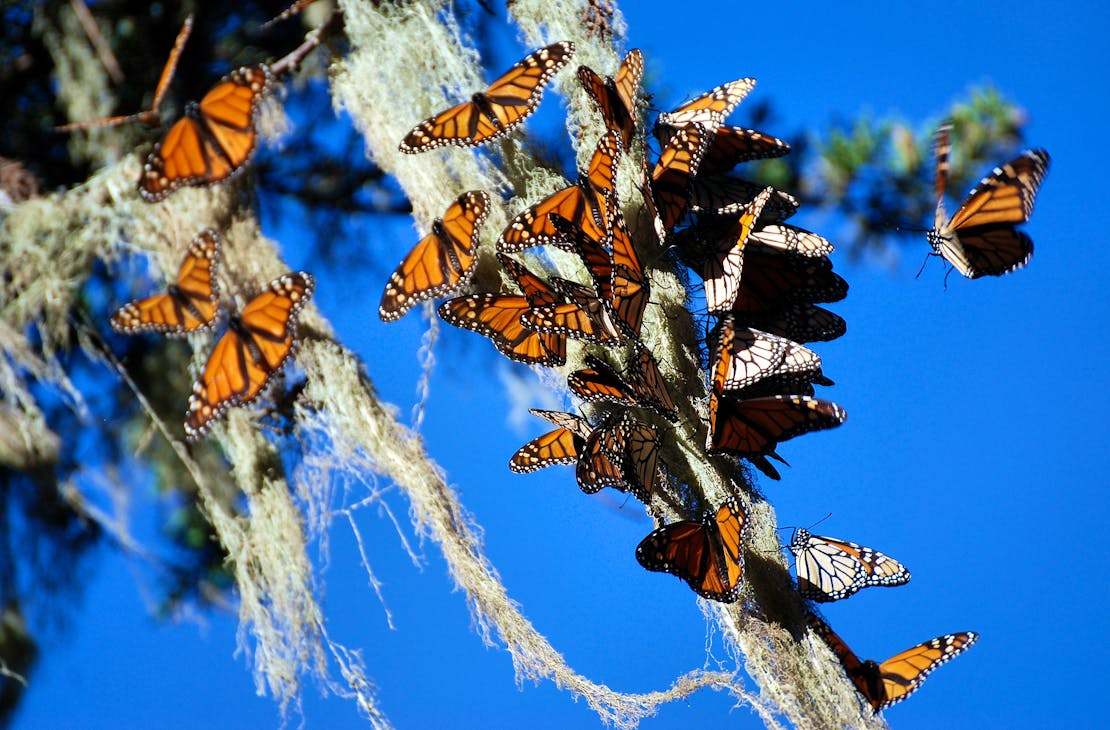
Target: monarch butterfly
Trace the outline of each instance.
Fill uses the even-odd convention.
[[[109,320],[112,328],[118,332],[129,334],[149,331],[178,336],[210,327],[214,320],[219,297],[216,272],[221,256],[220,236],[216,230],[208,229],[198,234],[191,243],[178,272],[176,283],[167,286],[167,292],[131,302],[118,309]]]
[[[416,245],[389,279],[380,304],[379,315],[383,321],[394,321],[404,315],[419,301],[451,294],[466,286],[472,278],[477,261],[478,231],[487,216],[490,206],[489,195],[482,191],[471,191],[462,194],[449,206],[443,217],[434,220],[431,232]]]
[[[520,362],[553,366],[564,365],[566,354],[566,339],[563,335],[536,333],[524,327],[520,319],[532,308],[557,302],[556,292],[544,281],[510,258],[499,255],[499,260],[523,291],[524,296],[487,293],[458,297],[445,301],[438,309],[439,316],[452,325],[477,332],[489,338],[499,350],[509,358]]]
[[[550,216],[554,228],[574,243],[574,247],[590,274],[598,294],[603,302],[607,303],[619,326],[631,337],[638,337],[648,298],[648,285],[622,214],[617,209],[614,214],[611,242],[611,252],[587,236],[578,228],[555,213]]]
[[[633,337],[638,337],[640,333],[645,309],[649,299],[649,285],[623,217],[619,215],[615,218],[611,246],[611,255],[613,264],[612,281],[612,308],[618,319]]]
[[[670,112],[660,114],[657,124],[679,128],[691,124],[702,125],[710,130],[714,130],[722,125],[729,114],[750,92],[757,82],[752,78],[744,78],[721,85],[688,103]]]
[[[742,278],[745,246],[757,220],[774,189],[769,186],[741,211],[736,223],[719,241],[714,251],[698,262],[698,272],[703,278],[707,309],[711,313],[727,312],[732,306],[737,296]]]
[[[689,207],[693,212],[727,215],[737,213],[765,187],[730,175],[716,176],[701,175],[691,182],[689,193]],[[763,217],[766,222],[780,222],[790,217],[798,210],[800,203],[795,197],[781,190],[774,190],[774,194],[767,202],[764,207]]]
[[[541,101],[545,85],[572,57],[576,46],[570,41],[561,41],[544,47],[526,56],[495,81],[484,91],[475,93],[469,101],[459,104],[437,114],[415,126],[398,145],[400,151],[410,155],[445,145],[474,146],[493,140],[510,132],[535,111]]]
[[[753,160],[780,157],[789,153],[791,149],[790,145],[784,141],[756,130],[729,126],[720,126],[716,130],[703,159],[699,170],[701,174],[711,176],[728,172],[739,163]]]
[[[228,180],[240,173],[249,161],[256,146],[257,134],[254,128],[259,102],[272,86],[272,75],[267,65],[239,68],[225,76],[197,103],[186,106],[185,115],[174,124],[149,155],[139,182],[139,193],[146,202],[159,202],[182,185],[203,185]]]
[[[979,639],[977,632],[961,632],[938,637],[905,650],[880,663],[869,659],[862,662],[837,634],[823,621],[811,614],[808,619],[809,625],[827,644],[840,661],[848,676],[875,711],[875,713],[905,699],[919,688],[927,676],[938,667],[967,650]]]
[[[618,416],[611,416],[594,430],[586,439],[581,450],[576,469],[576,477],[580,488],[590,495],[605,487],[612,487],[622,491],[629,491],[644,503],[650,503],[655,482],[660,438],[652,426],[638,422],[625,413]]]
[[[527,473],[558,464],[575,464],[578,460],[578,456],[582,451],[586,439],[593,430],[587,420],[571,413],[530,409],[530,413],[542,417],[558,427],[554,430],[537,437],[520,448],[512,457],[509,464],[510,470],[517,473]]]
[[[560,334],[573,338],[606,345],[618,344],[623,338],[620,330],[609,316],[608,307],[592,288],[562,278],[551,278],[551,284],[567,300],[534,308],[523,315],[522,321],[525,326],[537,332]]]
[[[824,257],[804,257],[775,250],[749,242],[744,251],[744,270],[732,308],[744,322],[747,315],[773,312],[793,303],[807,304],[839,301],[847,295],[848,283],[832,271],[831,261]]]
[[[830,341],[839,337],[846,333],[846,324],[843,318],[825,309],[810,304],[792,303],[783,308],[758,313],[749,312],[744,315],[744,321],[752,327],[773,334],[788,338],[799,343],[807,343],[817,341]]]
[[[206,433],[213,421],[221,416],[228,407],[244,405],[254,399],[262,392],[292,354],[295,342],[298,314],[311,297],[314,287],[314,277],[304,272],[295,272],[272,281],[265,290],[250,301],[238,315],[229,318],[228,328],[215,345],[189,399],[185,421],[186,440],[194,441]]]
[[[1017,157],[994,169],[975,186],[953,216],[948,218],[944,209],[944,195],[947,188],[950,126],[945,125],[938,130],[935,143],[936,171],[935,187],[937,202],[934,226],[927,234],[927,239],[936,254],[942,256],[965,277],[973,279],[984,275],[999,276],[1024,266],[1032,256],[1033,244],[1028,235],[1015,229],[1015,224],[1026,222],[1030,217],[1037,192],[1049,165],[1049,154],[1043,149],[1027,150]]]
[[[679,521],[656,529],[640,542],[636,550],[636,558],[647,570],[672,573],[685,580],[692,589],[704,598],[725,603],[735,602],[740,597],[740,584],[743,574],[743,547],[747,517],[740,504],[731,497],[714,512],[708,510],[700,521]]]
[[[644,70],[644,62],[642,54],[638,49],[631,49],[620,65],[616,79],[609,77],[603,79],[588,66],[580,66],[578,70],[579,80],[582,86],[597,105],[608,129],[620,132],[623,148],[628,148],[635,130],[636,118],[636,100]]]
[[[131,115],[119,116],[84,122],[78,122],[55,127],[56,132],[71,132],[80,129],[105,126],[115,126],[136,121],[140,121],[146,124],[155,124],[158,120],[158,112],[170,82],[176,70],[177,64],[193,27],[194,17],[191,13],[186,18],[176,38],[173,46],[165,64],[156,87],[151,104],[149,109]]]
[[[497,250],[502,253],[513,253],[533,246],[562,243],[565,234],[556,229],[551,216],[556,215],[570,222],[591,239],[600,243],[608,241],[613,217],[618,207],[616,188],[616,174],[621,155],[619,136],[618,132],[608,132],[600,138],[585,176],[580,176],[578,183],[558,191],[514,217],[503,232],[497,243]]]
[[[752,388],[757,385],[773,394],[786,392],[797,395],[797,388],[803,388],[815,382],[825,385],[832,383],[821,374],[821,359],[816,353],[793,341],[753,329],[734,325],[733,318],[730,314],[724,318],[717,327],[713,381],[714,392],[721,395],[744,391],[744,398],[752,398]]]
[[[690,189],[712,133],[705,126],[692,123],[678,130],[663,148],[651,176],[651,187],[655,207],[664,233],[668,235],[682,218],[690,203]]]
[[[673,421],[677,419],[677,412],[673,401],[670,397],[657,364],[646,347],[637,343],[626,373],[626,380],[622,378],[603,361],[593,356],[587,356],[585,362],[588,367],[571,373],[568,377],[568,385],[572,392],[588,402],[604,401],[627,405],[634,405],[648,408]]]
[[[799,591],[804,597],[820,602],[829,602],[844,599],[866,586],[895,586],[904,584],[910,580],[911,574],[901,563],[878,551],[847,541],[814,535],[807,530],[800,528],[794,532],[789,548],[795,556]]]
[[[762,455],[777,456],[774,452],[779,443],[809,432],[840,426],[846,419],[846,414],[836,403],[812,397],[797,395],[776,395],[744,400],[735,400],[712,393],[710,397],[710,424],[706,450],[711,454],[728,453],[743,457]]]

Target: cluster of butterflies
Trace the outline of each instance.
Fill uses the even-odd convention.
[[[612,78],[579,66],[578,79],[599,110],[606,128],[578,179],[516,215],[496,240],[497,260],[520,293],[465,293],[477,267],[480,230],[494,203],[485,191],[469,191],[458,196],[389,277],[378,312],[384,321],[395,321],[423,300],[449,297],[437,310],[448,323],[483,334],[506,356],[520,362],[550,366],[565,365],[568,338],[607,348],[568,376],[568,388],[585,403],[606,405],[598,421],[567,412],[532,411],[557,427],[516,451],[509,468],[521,474],[557,464],[574,464],[579,488],[590,494],[608,486],[629,493],[650,506],[666,468],[659,456],[665,426],[644,413],[674,423],[680,416],[655,357],[639,338],[651,290],[639,248],[623,217],[616,181],[619,164],[635,138],[644,57],[633,49]],[[662,149],[653,166],[640,158],[641,190],[654,235],[702,278],[706,308],[718,320],[706,342],[712,354],[707,454],[741,457],[775,480],[778,444],[805,433],[836,427],[846,419],[840,406],[814,396],[814,385],[832,385],[807,343],[836,339],[847,329],[842,318],[817,305],[841,300],[847,294],[847,283],[831,270],[831,244],[823,237],[785,222],[799,207],[793,196],[730,174],[739,163],[786,155],[790,145],[760,131],[726,125],[727,117],[755,86],[754,79],[739,79],[659,116],[653,129]],[[184,431],[190,440],[201,436],[226,409],[257,399],[293,353],[299,312],[314,291],[311,275],[295,271],[272,282],[227,321],[190,396]],[[149,155],[139,182],[140,196],[158,202],[181,187],[231,180],[247,166],[257,144],[257,107],[274,83],[268,66],[258,65],[230,73],[174,123]],[[1013,226],[1027,220],[1049,160],[1044,150],[1029,150],[984,178],[950,219],[944,213],[949,147],[947,126],[937,133],[936,221],[926,237],[934,251],[968,278],[1007,273],[1029,261],[1033,243]],[[447,145],[476,146],[512,132],[539,106],[545,85],[571,60],[575,45],[561,41],[532,52],[480,93],[416,125],[398,145],[409,155]],[[637,546],[636,557],[646,569],[674,573],[706,599],[731,603],[741,596],[747,516],[739,500],[731,497],[696,520],[676,521],[654,530]],[[112,315],[111,326],[123,333],[157,332],[177,337],[211,328],[219,318],[220,235],[209,229],[195,237],[168,291],[129,303]],[[797,529],[789,547],[796,557],[799,592],[821,603],[846,598],[864,587],[903,585],[910,577],[903,564],[871,548]],[[971,631],[938,637],[881,662],[862,661],[813,613],[810,624],[839,658],[852,681],[876,711],[907,697],[933,669],[970,647],[978,637]],[[578,255],[591,279],[586,283],[534,274],[515,255],[538,246],[554,246]],[[187,20],[161,79],[152,111],[116,119],[126,121],[154,114],[191,24]]]
[[[193,441],[203,435],[228,408],[243,405],[259,398],[294,353],[299,313],[313,294],[314,278],[306,272],[291,272],[269,283],[238,312],[221,317],[225,302],[221,301],[218,274],[221,258],[221,239],[218,232],[209,228],[197,234],[188,247],[174,283],[163,292],[128,303],[115,312],[109,320],[114,330],[127,334],[154,332],[177,337],[207,331],[226,318],[226,329],[215,343],[189,397],[184,426],[186,438]],[[159,202],[183,186],[208,185],[232,180],[247,167],[258,144],[257,119],[260,104],[273,88],[274,75],[266,64],[236,69],[219,80],[197,103],[187,104],[182,117],[173,123],[145,160],[137,191],[146,202]],[[58,132],[138,121],[156,124],[161,103],[194,23],[189,15],[178,34],[155,91],[151,109],[136,114],[65,125]]]
[[[523,445],[510,459],[510,470],[523,474],[557,464],[574,465],[578,486],[587,494],[608,487],[629,493],[649,506],[665,468],[659,456],[665,426],[639,413],[674,422],[680,417],[656,360],[639,336],[651,290],[638,247],[623,217],[616,184],[618,166],[635,136],[643,56],[633,49],[612,78],[580,65],[577,78],[600,111],[606,128],[578,179],[517,214],[496,240],[497,260],[518,291],[459,294],[468,287],[477,264],[481,229],[492,204],[488,193],[473,190],[458,197],[389,278],[378,312],[384,321],[395,321],[422,300],[452,296],[437,309],[444,321],[488,337],[499,351],[518,362],[551,366],[565,365],[568,338],[603,347],[610,357],[587,353],[584,367],[568,375],[568,389],[583,402],[607,404],[597,421],[569,412],[532,410],[556,428]],[[831,270],[831,244],[820,235],[785,222],[799,207],[792,195],[730,174],[739,163],[788,154],[788,143],[756,130],[726,125],[726,118],[755,85],[754,79],[741,79],[718,87],[658,119],[653,129],[662,149],[653,167],[641,158],[641,190],[654,233],[702,278],[707,311],[719,318],[708,339],[712,354],[707,453],[742,457],[775,480],[778,444],[799,435],[841,425],[846,413],[833,402],[814,397],[814,386],[833,384],[821,371],[821,359],[803,343],[836,339],[847,330],[842,318],[817,305],[841,300],[848,284]],[[1007,273],[1027,262],[1032,241],[1013,226],[1027,219],[1049,159],[1043,150],[1028,151],[985,177],[951,219],[944,214],[943,199],[947,181],[948,128],[937,136],[937,218],[926,240],[967,278]],[[509,133],[539,106],[546,83],[571,59],[573,44],[561,41],[529,54],[482,92],[418,124],[400,141],[400,151],[412,154],[447,145],[477,146]],[[638,545],[635,556],[646,569],[674,573],[706,599],[731,603],[741,597],[746,514],[739,500],[730,498],[698,519],[673,522],[655,530]],[[904,585],[911,575],[900,562],[872,548],[798,529],[791,540],[801,595],[818,603],[845,599],[865,587]],[[848,676],[876,712],[905,698],[938,666],[969,648],[979,637],[971,631],[945,635],[908,649],[883,662],[861,661],[814,612],[809,622],[841,661]],[[513,256],[537,246],[551,246],[577,254],[589,275],[589,283],[537,275]],[[619,368],[610,361],[624,351]]]

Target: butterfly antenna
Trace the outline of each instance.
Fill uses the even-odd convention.
[[[808,530],[812,531],[813,528],[819,525],[823,522],[830,518],[833,512],[829,512],[823,517],[814,523],[809,526]]]

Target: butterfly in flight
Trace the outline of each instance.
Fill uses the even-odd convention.
[[[661,441],[655,428],[637,421],[626,412],[619,415],[614,414],[592,431],[583,444],[579,456],[576,469],[576,477],[581,490],[591,495],[606,486],[630,492],[646,504],[650,503],[656,479],[656,469]]]
[[[311,297],[314,287],[314,277],[304,272],[293,272],[271,282],[264,291],[249,301],[239,314],[229,317],[227,330],[215,344],[189,399],[185,421],[186,438],[191,441],[199,439],[228,408],[246,404],[259,396],[293,353],[299,313]]]
[[[631,49],[620,65],[616,79],[609,77],[603,79],[597,73],[587,66],[579,66],[578,73],[580,83],[599,108],[607,129],[618,131],[621,135],[622,147],[627,150],[634,134],[636,121],[636,101],[644,71],[644,59],[639,49]]]
[[[509,465],[510,470],[517,473],[528,473],[557,464],[575,464],[593,428],[586,419],[571,413],[530,409],[531,413],[547,420],[558,428],[534,439],[523,446],[511,457]]]
[[[1028,235],[1015,229],[1015,225],[1029,220],[1038,189],[1047,171],[1050,157],[1044,149],[1027,150],[1017,157],[994,169],[975,186],[950,219],[944,209],[944,197],[947,185],[950,149],[950,126],[945,125],[938,130],[935,143],[936,169],[935,189],[937,202],[934,226],[927,234],[927,239],[936,254],[941,256],[965,277],[973,279],[986,275],[999,276],[1024,266],[1032,256],[1033,244]]]
[[[564,246],[567,233],[556,228],[555,217],[568,221],[590,239],[601,244],[608,244],[613,219],[619,207],[616,189],[617,168],[622,155],[618,132],[609,131],[600,138],[585,175],[581,175],[579,181],[550,195],[513,218],[503,232],[497,243],[499,253],[512,253],[540,245]]]
[[[95,127],[115,126],[137,121],[152,125],[157,123],[159,110],[175,71],[186,42],[191,33],[195,17],[191,13],[186,18],[176,38],[168,58],[163,68],[149,109],[131,115],[117,116],[85,122],[77,122],[55,127],[56,132],[68,132]]]
[[[747,517],[740,504],[733,498],[725,502],[715,511],[708,511],[700,521],[678,521],[656,529],[640,542],[636,550],[636,558],[647,570],[672,573],[685,580],[692,589],[704,598],[725,603],[735,602],[739,598],[743,573],[743,546]]]
[[[658,365],[648,349],[637,342],[623,378],[602,360],[588,354],[585,359],[586,368],[575,371],[568,376],[568,386],[571,391],[587,402],[611,402],[627,406],[631,405],[651,409],[671,421],[677,420],[676,406],[670,396]]]
[[[448,208],[443,217],[434,220],[431,232],[414,247],[391,276],[384,291],[379,310],[379,317],[384,321],[396,321],[420,301],[455,293],[467,285],[473,276],[477,261],[478,232],[490,209],[490,199],[487,193],[480,191],[469,191],[459,196]]]
[[[941,636],[914,646],[891,657],[880,663],[870,659],[862,661],[828,625],[811,613],[808,620],[810,626],[827,644],[840,661],[849,678],[875,711],[877,712],[905,699],[919,688],[927,676],[938,667],[967,650],[979,639],[977,632],[962,632]]]
[[[558,294],[549,284],[513,259],[499,254],[502,265],[522,290],[524,295],[481,293],[449,299],[438,307],[439,316],[452,325],[477,332],[489,338],[501,353],[515,361],[550,366],[563,365],[566,360],[566,336],[559,334],[538,333],[525,327],[521,319],[532,309],[558,302]]]
[[[257,145],[256,117],[260,102],[272,86],[272,75],[267,65],[239,68],[225,76],[198,103],[191,103],[186,107],[184,116],[173,124],[147,158],[139,183],[140,196],[147,202],[158,202],[180,187],[187,185],[205,185],[232,179],[246,167]]]
[[[513,130],[538,108],[546,84],[571,58],[575,49],[573,42],[564,41],[552,44],[527,55],[483,91],[475,93],[469,101],[459,104],[437,114],[415,126],[399,144],[400,152],[414,154],[445,145],[476,146],[498,138]]]
[[[677,128],[692,124],[700,124],[711,132],[721,126],[732,111],[748,94],[755,87],[756,81],[752,78],[745,78],[723,84],[670,112],[659,114],[657,124]]]
[[[221,256],[220,236],[216,230],[205,229],[192,241],[179,269],[176,282],[168,286],[166,292],[128,303],[115,312],[109,321],[113,329],[122,333],[157,332],[175,337],[211,327],[216,314],[219,296],[216,272]]]
[[[802,527],[794,532],[789,548],[795,557],[799,591],[803,597],[820,602],[830,602],[847,598],[863,588],[871,586],[898,586],[910,581],[911,574],[900,562],[874,549],[836,538],[814,535]]]

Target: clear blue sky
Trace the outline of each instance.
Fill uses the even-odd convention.
[[[1091,727],[1104,676],[1096,660],[1109,630],[1106,584],[1090,569],[1106,564],[1106,422],[1096,390],[1110,347],[1105,288],[1110,254],[1096,161],[1110,104],[1101,76],[1110,65],[1105,35],[1110,15],[1094,3],[1068,5],[1067,12],[1028,2],[1008,5],[1009,15],[954,2],[893,4],[865,13],[808,1],[749,13],[733,2],[670,3],[625,1],[630,44],[643,48],[656,91],[674,101],[743,75],[760,80],[752,99],[772,99],[782,123],[765,131],[784,134],[864,111],[932,122],[971,86],[989,81],[1029,111],[1028,142],[1049,149],[1053,163],[1027,228],[1037,247],[1029,268],[999,280],[948,280],[935,261],[915,280],[927,244],[908,249],[894,271],[835,260],[852,287],[847,300],[832,307],[849,321],[844,339],[816,346],[837,386],[827,392],[850,413],[843,428],[790,442],[781,451],[792,463],[781,483],[763,485],[785,525],[808,525],[832,511],[818,531],[856,540],[894,554],[914,572],[910,584],[894,590],[873,589],[827,608],[826,616],[861,656],[881,659],[918,642],[949,631],[975,629],[983,638],[969,653],[936,672],[917,695],[886,713],[896,728]],[[501,375],[529,373],[493,358],[487,342],[453,331],[442,346],[425,427],[428,446],[485,530],[488,554],[526,614],[579,671],[618,690],[649,691],[706,662],[705,623],[689,590],[671,577],[645,572],[634,561],[633,548],[652,527],[641,511],[614,496],[583,497],[566,467],[518,477],[504,466],[517,446],[543,430],[538,421],[512,427]],[[389,522],[370,509],[359,520],[397,628],[391,631],[361,572],[348,528],[335,524],[324,604],[332,637],[363,652],[384,710],[399,727],[592,727],[599,723],[588,707],[548,685],[516,687],[508,654],[482,646],[434,544],[423,546],[428,565],[418,571],[406,558]],[[203,627],[156,622],[128,561],[105,551],[70,626],[51,633],[17,727],[268,727],[280,722],[272,701],[256,697],[245,660],[234,657],[235,615],[212,614]],[[368,311],[343,312],[338,305],[340,287],[377,300],[386,270],[352,277],[305,260],[293,234],[285,241],[292,262],[318,275],[318,301],[343,340],[360,351],[383,396],[407,411],[415,396],[420,325],[415,316],[387,327]],[[758,720],[720,694],[703,693],[644,723],[645,729],[720,722],[758,728]],[[353,705],[308,689],[304,716],[307,727],[362,727]],[[380,226],[370,243],[391,266],[412,243],[411,228]],[[805,210],[797,217],[836,241],[838,221],[807,219]],[[390,504],[402,516],[408,506],[395,494]]]

